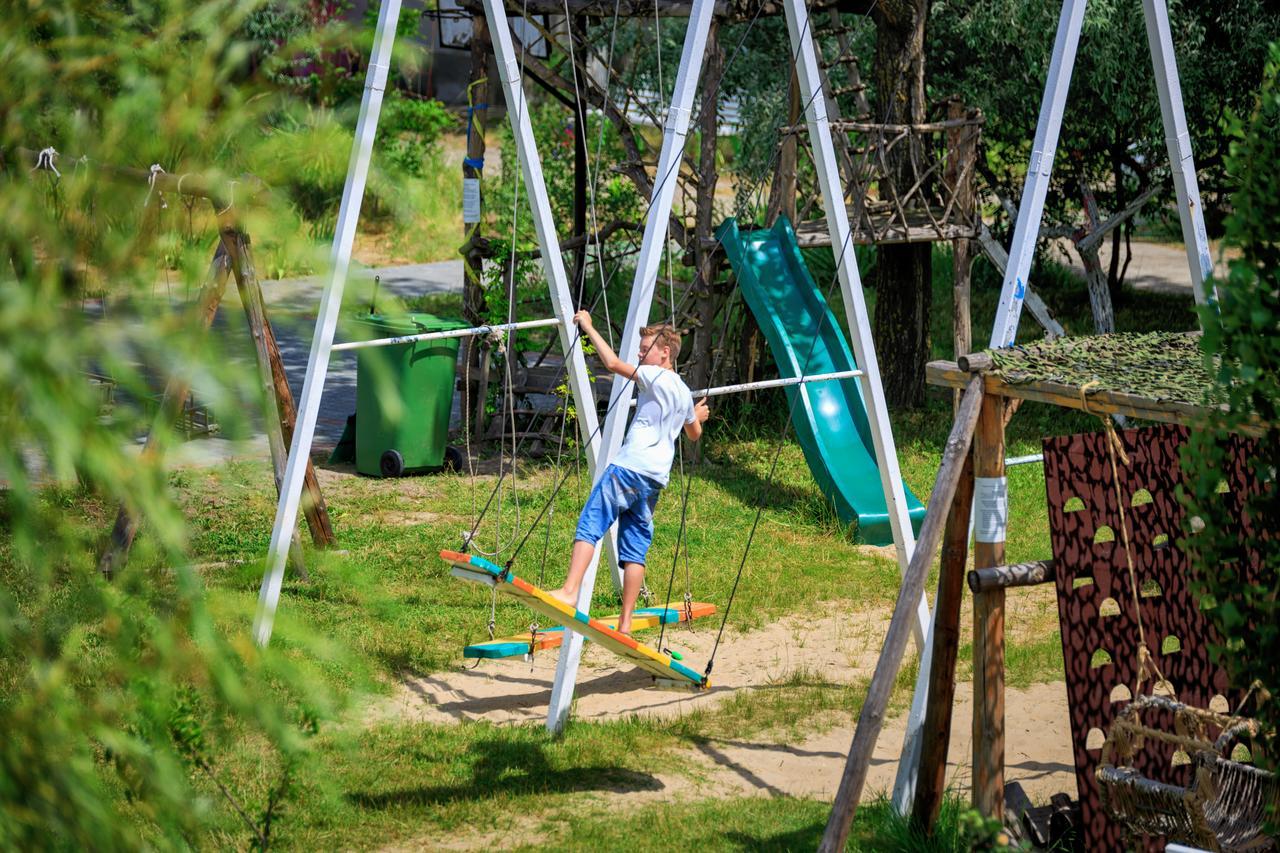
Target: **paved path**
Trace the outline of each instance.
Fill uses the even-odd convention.
[[[267,309],[295,400],[300,400],[319,305],[326,279],[317,275],[311,277],[261,282]],[[379,301],[389,293],[402,299],[433,293],[461,293],[463,288],[463,265],[461,260],[444,262],[361,269],[353,273],[344,294],[342,315],[348,317],[368,307],[374,276],[379,277]],[[356,410],[356,352],[338,352],[331,358],[312,446],[319,449],[329,449],[339,440],[348,416]],[[174,465],[211,465],[236,457],[268,455],[265,434],[260,432],[247,441],[233,441],[222,438],[201,439],[187,442],[173,453]],[[237,289],[231,283],[215,320],[214,330],[231,356],[252,367],[254,361],[253,345],[247,331]],[[455,392],[455,417],[458,409],[458,396]]]

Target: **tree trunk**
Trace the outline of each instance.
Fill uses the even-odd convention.
[[[689,378],[694,388],[709,387],[711,355],[715,343],[713,326],[716,302],[712,291],[721,255],[708,251],[699,240],[695,245],[694,311],[698,324],[693,328]],[[717,110],[717,90],[704,90],[700,113],[699,174],[695,214],[698,234],[710,234],[713,229],[715,190],[717,181],[716,154],[718,121]],[[716,80],[720,78],[724,54],[718,39],[719,22],[712,20],[707,39],[707,57],[704,75],[707,80]]]
[[[931,243],[916,244],[879,245],[873,279],[877,294],[873,326],[873,334],[886,401],[892,407],[915,408],[924,403],[925,369],[930,347],[929,320],[931,309]]]
[[[931,309],[931,243],[878,245],[876,266],[872,280],[877,293],[873,334],[886,400],[891,407],[918,407],[924,402],[924,368],[929,356],[929,321]],[[877,118],[885,123],[911,124],[924,122],[926,111],[924,80],[924,39],[929,0],[880,0],[874,13],[877,35],[874,73],[878,102],[876,109]],[[900,193],[910,188],[909,164],[913,156],[923,163],[923,152],[912,152],[908,146],[897,146],[887,159],[891,177]]]

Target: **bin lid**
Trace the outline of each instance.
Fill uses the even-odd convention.
[[[432,332],[445,331],[468,327],[465,322],[457,319],[440,317],[425,313],[413,313],[389,315],[361,312],[353,318],[358,325],[372,328],[374,337],[397,337]]]

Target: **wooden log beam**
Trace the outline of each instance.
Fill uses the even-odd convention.
[[[974,595],[973,663],[972,792],[974,806],[983,816],[1000,819],[1003,814],[1004,730],[1004,588],[998,588]],[[974,528],[974,564],[978,569],[999,566],[1004,563],[1007,516],[1007,483],[1004,470],[1005,447],[1004,430],[1005,399],[989,393],[984,395],[974,441],[975,507],[979,515]]]
[[[933,652],[917,784],[912,811],[912,820],[930,836],[939,815],[947,784],[946,770],[956,685],[955,672],[960,640],[960,623],[964,570],[967,559],[970,515],[974,490],[972,454],[965,456],[965,462],[946,523],[941,551],[938,590],[935,605]]]
[[[982,118],[961,117],[941,121],[916,124],[882,124],[853,120],[831,121],[830,126],[833,132],[838,131],[882,134],[889,135],[907,133],[940,133],[967,127],[980,127],[986,123]],[[781,135],[807,133],[807,123],[793,123],[778,129]]]
[[[916,610],[929,570],[942,538],[977,424],[983,395],[983,377],[971,378],[942,454],[942,460],[914,552],[906,570],[883,646],[859,719],[830,817],[819,849],[831,853],[843,851],[863,788],[873,751],[881,729],[906,646],[912,632]]]
[[[107,544],[99,558],[98,569],[109,581],[125,563],[139,529],[141,519],[124,504],[119,509]],[[230,266],[224,249],[220,244],[212,260],[207,278],[198,296],[195,325],[206,331],[212,324],[222,299],[230,272]],[[160,404],[155,427],[149,432],[142,454],[145,460],[157,456],[161,451],[159,437],[163,432],[159,425],[169,425],[176,421],[190,393],[190,381],[185,377],[174,376],[168,381]]]
[[[1211,410],[1205,407],[1177,401],[1158,400],[1118,391],[1099,390],[1088,393],[1088,410],[1094,414],[1117,414],[1149,420],[1196,426],[1202,425],[1209,419]],[[984,375],[987,393],[1008,398],[1036,401],[1078,410],[1082,409],[1078,387],[1049,381],[1035,381],[1011,385],[995,375],[989,373]],[[971,377],[969,372],[961,369],[956,362],[934,361],[926,365],[926,380],[929,384],[941,387],[964,388]],[[1247,435],[1261,435],[1264,427],[1259,424],[1238,428],[1238,432]]]
[[[1054,582],[1056,575],[1056,564],[1052,559],[1024,563],[983,568],[970,571],[967,575],[967,582],[971,591],[976,594],[1002,589],[1037,585]]]
[[[218,212],[221,240],[227,249],[254,344],[268,408],[266,430],[271,448],[277,492],[282,482],[297,415],[296,407],[273,330],[265,312],[265,304],[254,264],[248,235],[237,227],[229,211]],[[324,548],[336,542],[324,499],[312,463],[308,458],[303,483],[302,509],[315,544]],[[305,579],[305,569],[298,562],[297,567]]]
[[[957,364],[960,369],[972,373],[988,371],[994,367],[994,360],[990,354],[983,352],[978,352],[961,355],[957,358]]]
[[[962,125],[947,131],[948,161],[944,179],[954,200],[957,216],[967,221],[973,217],[976,197],[973,185],[974,163],[976,156],[976,133],[965,133]],[[972,344],[970,309],[970,283],[973,248],[971,239],[960,238],[953,241],[953,352],[957,354],[968,353]],[[965,107],[957,97],[948,101],[948,120],[960,120],[966,117]],[[958,407],[960,396],[957,392],[954,405]]]

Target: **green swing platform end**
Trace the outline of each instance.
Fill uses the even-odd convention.
[[[636,665],[652,676],[660,686],[700,690],[708,689],[710,683],[708,679],[665,654],[620,633],[602,621],[592,618],[555,598],[549,593],[527,582],[505,569],[479,556],[444,550],[439,555],[452,566],[451,574],[465,581],[483,584],[519,599],[532,610],[583,636]]]

